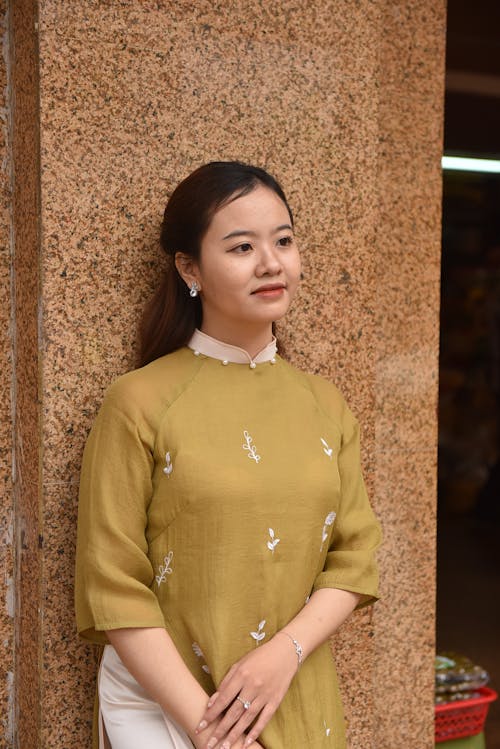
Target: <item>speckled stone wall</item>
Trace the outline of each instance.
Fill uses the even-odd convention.
[[[10,105],[7,84],[8,36],[7,32],[8,24],[6,2],[0,2],[0,32],[4,54],[0,58],[0,109],[1,117],[0,140],[0,162],[2,166],[0,173],[0,572],[2,584],[0,614],[0,747],[4,736],[6,745],[10,745],[13,738],[14,708],[14,611],[15,607],[14,592],[14,514],[12,468],[12,397],[11,392],[12,374],[11,305],[11,239],[10,235],[11,217],[10,211],[11,197],[9,126]]]
[[[12,527],[15,552],[13,571],[13,595],[15,622],[13,657],[14,661],[13,706],[10,714],[13,720],[14,746],[36,747],[41,728],[43,672],[40,666],[43,606],[41,591],[43,576],[40,542],[43,524],[43,481],[40,458],[43,448],[40,432],[42,416],[38,406],[43,403],[43,389],[39,374],[39,328],[40,310],[44,300],[44,291],[39,272],[41,257],[39,231],[40,222],[39,181],[38,51],[35,26],[37,7],[34,0],[17,0],[7,4],[6,44],[7,48],[8,88],[7,129],[10,147],[4,165],[10,176],[10,216],[9,247],[11,259],[11,301],[8,310],[11,320],[8,355],[11,351],[12,381],[8,391],[11,405],[13,443],[9,463],[11,474],[12,492],[7,500],[15,508]]]
[[[440,277],[440,258],[442,118],[445,15],[442,3],[396,3],[388,0],[380,5],[383,33],[379,46],[378,167],[379,222],[376,237],[377,256],[381,259],[375,276],[375,387],[373,477],[374,494],[385,529],[382,584],[383,605],[374,610],[374,682],[385,687],[374,689],[376,719],[373,747],[433,747],[433,696],[435,633],[435,519],[437,464],[437,419]]]
[[[196,3],[155,0],[80,0],[41,0],[18,25],[33,32],[38,21],[34,66],[39,65],[39,160],[40,232],[35,249],[26,235],[21,246],[32,249],[32,270],[21,263],[16,271],[20,287],[34,293],[19,313],[27,359],[39,349],[38,412],[27,402],[23,420],[40,450],[41,462],[35,485],[40,517],[35,513],[29,487],[20,496],[38,533],[27,536],[21,559],[32,558],[36,574],[22,566],[17,587],[33,610],[33,643],[25,661],[37,654],[36,678],[28,686],[22,664],[16,667],[19,699],[29,694],[39,708],[27,714],[33,737],[24,745],[73,749],[89,746],[95,653],[76,640],[73,613],[73,569],[78,475],[84,440],[108,382],[134,364],[137,316],[156,281],[161,260],[156,242],[163,205],[176,182],[206,160],[240,158],[267,167],[282,181],[294,209],[305,274],[298,297],[280,330],[293,363],[336,381],[363,425],[363,458],[369,491],[385,529],[386,543],[380,555],[383,599],[373,611],[359,611],[332,643],[342,682],[351,748],[401,749],[432,747],[432,680],[434,593],[434,527],[438,329],[440,165],[444,59],[444,0],[355,0],[279,2],[202,0]],[[23,394],[32,392],[36,361],[28,374],[15,370]],[[33,304],[38,305],[38,341],[32,336]],[[32,194],[23,195],[26,211],[35,205]],[[36,268],[40,270],[38,293],[32,286]],[[18,630],[26,633],[21,607]]]

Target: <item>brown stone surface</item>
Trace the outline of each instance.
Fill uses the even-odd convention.
[[[380,4],[384,34],[380,39],[378,183],[380,216],[376,245],[382,259],[376,278],[376,323],[375,496],[385,531],[385,546],[381,553],[383,601],[376,607],[373,620],[375,648],[375,712],[377,716],[373,746],[433,749],[433,696],[435,640],[435,574],[437,443],[441,189],[440,159],[442,146],[445,8],[442,2],[394,3],[388,0]]]
[[[433,719],[434,650],[435,530],[435,451],[381,451],[376,451],[376,497],[383,510],[382,515],[385,543],[382,559],[383,575],[381,587],[382,601],[374,611],[373,623],[375,647],[374,690],[376,720],[373,746],[427,748],[434,747]]]
[[[0,34],[3,41],[3,53],[0,59],[0,109],[2,117],[0,133],[0,159],[2,166],[0,174],[0,509],[0,572],[2,585],[0,613],[0,748],[11,746],[13,738],[14,710],[14,611],[15,607],[14,588],[14,511],[12,487],[12,400],[11,387],[12,381],[11,264],[10,211],[11,188],[9,142],[10,103],[7,96],[7,68],[8,50],[6,4],[5,0],[0,5]]]
[[[439,278],[439,213],[444,24],[444,0],[300,2],[197,2],[40,0],[39,5],[41,250],[37,249],[34,184],[33,94],[37,84],[33,52],[34,7],[27,0],[18,4],[28,22],[19,25],[19,45],[30,53],[18,71],[19,103],[27,119],[13,151],[27,187],[15,206],[18,337],[19,442],[22,446],[19,529],[25,529],[20,582],[23,599],[18,629],[26,650],[20,659],[18,696],[27,717],[19,729],[22,746],[88,747],[96,654],[76,641],[72,589],[78,471],[85,437],[106,386],[115,375],[133,366],[137,317],[158,276],[157,234],[164,203],[176,182],[205,160],[238,158],[268,167],[283,182],[295,214],[304,263],[304,279],[295,304],[280,329],[293,363],[336,381],[362,423],[364,465],[368,487],[387,536],[381,559],[383,600],[372,610],[358,612],[332,643],[341,679],[351,747],[395,749],[421,749],[432,745],[432,675],[434,596],[434,524]],[[37,414],[37,303],[40,307],[41,411]],[[34,543],[41,529],[44,537],[41,568]],[[37,673],[42,687],[40,702],[29,705],[38,688]],[[27,611],[31,614],[33,639],[28,643]],[[9,452],[8,433],[1,433],[0,446]],[[38,449],[43,447],[42,471],[38,475]],[[35,682],[26,685],[28,668]]]
[[[40,564],[40,495],[39,455],[42,449],[39,430],[39,341],[38,337],[39,305],[42,301],[39,272],[39,224],[38,79],[37,51],[35,30],[36,6],[34,0],[22,0],[9,4],[10,25],[9,42],[11,121],[12,196],[13,292],[14,378],[13,384],[15,429],[14,450],[15,479],[14,486],[16,559],[15,572],[16,616],[15,651],[15,746],[36,747],[40,733],[40,721],[43,708],[40,691],[42,680],[39,665],[40,630],[39,615],[42,610],[40,598],[40,583],[42,575]]]
[[[293,25],[283,28],[286,6],[265,26],[256,25],[262,9],[198,6],[185,6],[177,23],[171,12],[144,5],[98,8],[90,3],[78,14],[66,12],[67,6],[45,4],[41,16],[41,52],[42,192],[44,199],[44,486],[58,484],[44,495],[46,579],[57,577],[72,566],[71,524],[65,511],[64,521],[47,524],[47,516],[57,517],[68,504],[70,490],[74,498],[83,438],[105,386],[114,375],[131,365],[135,319],[154,279],[157,260],[156,237],[164,201],[175,182],[204,160],[235,157],[266,165],[282,179],[294,207],[304,258],[305,283],[283,332],[297,364],[336,378],[366,418],[372,418],[374,350],[372,290],[373,260],[361,251],[374,232],[376,155],[368,145],[376,140],[375,74],[377,43],[369,14],[342,32],[350,36],[350,54],[341,62],[331,58],[341,31],[324,13],[321,22],[323,44],[318,47],[312,11],[303,4],[300,37]],[[368,743],[374,714],[365,709],[370,697],[371,643],[361,617],[350,627],[348,644],[337,644],[339,661],[346,647],[350,657],[343,668],[345,700],[353,741]],[[49,647],[45,652],[45,681],[55,673],[72,692],[87,693],[86,714],[90,718],[92,660],[83,660],[80,672],[69,662],[70,648],[56,654]],[[75,626],[53,601],[69,601],[65,583],[62,591],[45,593],[44,637],[70,642]],[[68,740],[58,694],[46,691],[43,711],[62,719],[45,723],[43,740],[46,745]],[[85,740],[84,720],[71,731],[75,745]],[[317,341],[310,341],[310,328],[317,330]],[[363,672],[365,679],[352,680],[352,674]],[[362,370],[363,379],[351,374]]]

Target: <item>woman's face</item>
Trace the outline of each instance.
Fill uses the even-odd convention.
[[[286,312],[296,291],[300,277],[301,267],[300,258],[287,208],[276,193],[269,188],[259,185],[249,193],[226,204],[216,212],[202,241],[200,258],[194,272],[201,290],[200,294],[203,310],[203,328],[213,332],[235,327],[261,328],[282,317]]]

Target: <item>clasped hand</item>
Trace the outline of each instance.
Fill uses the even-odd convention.
[[[281,703],[298,668],[298,660],[293,646],[286,636],[277,633],[271,640],[245,655],[230,668],[216,691],[210,698],[197,730],[201,731],[208,725],[220,717],[224,710],[228,707],[203,749],[230,749],[244,734],[245,729],[257,718],[244,742],[244,747],[250,746],[258,737]],[[243,702],[251,703],[247,710]]]

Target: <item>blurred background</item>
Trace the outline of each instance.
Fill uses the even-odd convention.
[[[492,689],[500,690],[500,266],[500,174],[443,169],[443,226],[439,414],[437,651],[452,650],[462,652],[490,672]],[[444,154],[496,159],[500,170],[500,0],[448,0],[445,118]],[[500,700],[492,704],[486,724],[487,749],[500,749]]]

